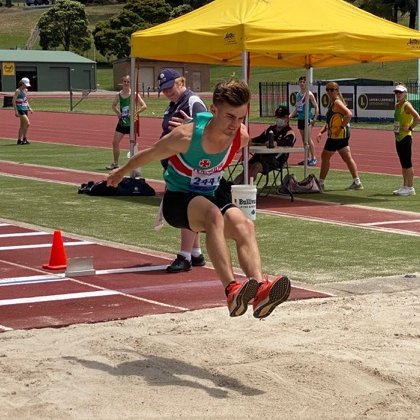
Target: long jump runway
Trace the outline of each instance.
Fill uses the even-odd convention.
[[[49,262],[53,237],[51,232],[40,231],[7,223],[0,220],[0,332],[16,329],[25,329],[49,327],[60,327],[78,323],[91,323],[146,315],[188,311],[222,306],[226,306],[226,298],[222,287],[213,269],[209,267],[199,267],[185,273],[169,274],[164,271],[170,260],[145,253],[63,236],[63,242],[68,262],[70,258],[93,256],[95,274],[75,277],[67,277],[64,270],[54,271],[43,269],[42,265]],[[324,297],[329,295],[292,286],[290,300]]]

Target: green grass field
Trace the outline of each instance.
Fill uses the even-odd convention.
[[[389,233],[314,222],[285,217],[277,217],[259,213],[255,223],[265,271],[269,274],[288,273],[293,280],[309,283],[331,282],[410,273],[418,270],[418,252],[419,238]],[[152,228],[159,201],[157,197],[93,197],[77,193],[77,187],[5,176],[0,176],[0,217],[76,234],[173,254],[177,252],[179,245],[179,231],[168,226],[158,233]],[[0,154],[1,160],[98,172],[106,173],[102,166],[109,160],[109,150],[96,148],[59,145],[33,142],[30,148],[15,148],[11,140],[0,140]],[[407,210],[420,213],[420,196],[404,198],[393,197],[388,193],[396,184],[396,177],[371,174],[362,174],[367,189],[356,193],[345,192],[343,186],[348,184],[348,173],[333,170],[329,177],[328,188],[326,194],[310,196],[312,199],[380,208]],[[161,170],[159,162],[143,168],[142,175],[150,179],[161,179]],[[299,178],[303,169],[293,168]],[[235,265],[237,263],[236,255],[232,253]]]

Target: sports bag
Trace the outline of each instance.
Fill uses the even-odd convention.
[[[78,190],[79,194],[85,193],[84,194],[100,196],[153,196],[156,194],[154,189],[146,183],[145,178],[135,178],[125,177],[118,185],[117,187],[108,187],[106,180],[98,182],[89,181],[88,183],[81,184]]]
[[[278,193],[282,194],[286,194],[293,193],[291,194],[310,193],[320,193],[321,189],[318,180],[314,174],[310,174],[305,178],[301,181],[297,181],[296,177],[292,174],[287,174],[284,178],[281,185],[278,190]]]

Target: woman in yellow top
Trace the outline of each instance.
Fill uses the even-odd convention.
[[[420,122],[420,116],[407,99],[407,90],[405,86],[400,84],[393,89],[396,96],[396,101],[394,117],[394,131],[396,142],[396,148],[402,169],[403,182],[403,186],[393,192],[394,195],[404,196],[415,195],[415,191],[413,183],[414,174],[412,164],[412,130]]]
[[[349,144],[350,132],[350,128],[349,124],[352,117],[352,113],[347,107],[344,99],[340,92],[338,83],[330,82],[326,86],[326,92],[329,98],[328,110],[326,116],[326,123],[317,136],[317,142],[319,142],[324,132],[328,131],[328,137],[321,156],[321,165],[319,179],[321,189],[324,190],[324,183],[330,167],[330,159],[337,150],[342,159],[346,164],[350,172],[353,179],[352,184],[346,189],[351,190],[362,190],[363,186],[360,180],[356,164],[352,156]]]

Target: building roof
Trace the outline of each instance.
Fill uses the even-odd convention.
[[[69,51],[56,51],[34,50],[0,50],[0,62],[39,62],[62,63],[90,63],[92,64],[96,62],[94,61]]]

